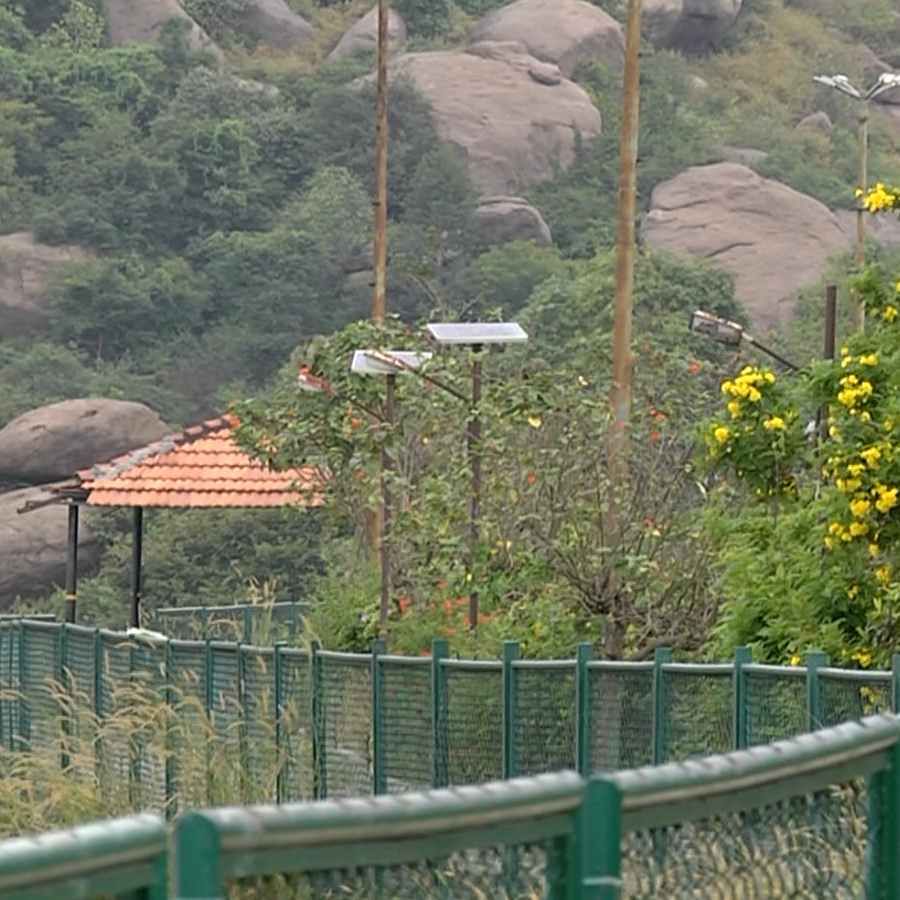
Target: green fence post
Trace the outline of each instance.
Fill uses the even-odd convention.
[[[446,689],[444,668],[440,663],[449,656],[449,645],[446,639],[434,639],[432,643],[431,666],[432,724],[432,786],[435,788],[446,787],[449,781],[448,764],[448,737],[447,732],[448,722],[446,712]]]
[[[867,830],[870,846],[867,854],[866,897],[890,900],[900,897],[900,853],[896,852],[900,844],[900,740],[888,750],[888,767],[870,777],[868,781],[868,817]]]
[[[28,705],[25,699],[26,693],[26,674],[25,651],[26,644],[25,635],[25,623],[20,619],[17,624],[18,660],[18,704],[17,727],[18,745],[19,749],[24,749],[30,746],[30,726]]]
[[[62,770],[66,771],[70,764],[69,749],[70,739],[72,732],[72,705],[74,701],[74,696],[68,676],[68,632],[67,623],[63,622],[59,628],[57,658],[57,679],[58,685],[61,690],[63,706],[61,712],[61,740],[60,765]]]
[[[670,648],[657,647],[654,654],[654,664],[652,694],[653,698],[653,720],[652,724],[653,744],[653,765],[662,765],[667,759],[668,721],[667,696],[665,681],[664,665],[672,662],[672,652]]]
[[[587,777],[591,769],[591,725],[591,700],[589,663],[593,655],[592,643],[582,642],[577,646],[575,691],[576,697],[576,710],[575,747],[576,769],[582,776]]]
[[[246,662],[243,644],[239,640],[236,644],[237,670],[237,691],[238,725],[238,751],[240,763],[240,789],[241,801],[245,804],[250,802],[250,785],[248,768],[247,735],[246,680]]]
[[[318,800],[327,798],[327,762],[325,740],[325,727],[324,706],[321,695],[321,671],[322,663],[319,654],[321,647],[318,641],[312,641],[310,649],[310,689],[311,703],[313,774],[313,798]]]
[[[253,631],[252,610],[251,606],[247,605],[242,609],[243,625],[243,643],[253,643]]]
[[[372,722],[373,787],[373,793],[377,795],[387,793],[387,783],[385,767],[383,674],[380,656],[386,651],[385,643],[381,638],[372,642],[371,653]]]
[[[817,650],[810,650],[805,654],[807,691],[807,730],[811,732],[816,730],[820,727],[823,720],[823,715],[819,675],[819,669],[828,665],[829,661],[828,657],[824,652]]]
[[[613,778],[595,777],[587,781],[581,806],[576,817],[576,845],[575,849],[577,896],[580,900],[619,900],[621,889],[621,810],[622,802],[621,793]]]
[[[174,831],[174,848],[175,852],[174,869],[175,895],[178,900],[222,900],[225,890],[221,859],[221,840],[217,827],[202,813],[193,812],[179,817]]]
[[[747,749],[748,745],[748,712],[746,704],[746,682],[743,667],[752,662],[752,654],[750,648],[745,646],[740,646],[735,649],[733,680],[733,741],[735,750]]]
[[[102,770],[103,764],[102,755],[101,724],[103,716],[103,648],[102,637],[99,628],[94,628],[93,633],[94,681],[93,687],[94,693],[94,726],[97,730],[93,744],[95,773],[98,781],[102,788]]]
[[[892,655],[892,712],[896,715],[900,715],[900,652]]]
[[[280,804],[284,802],[285,796],[285,767],[286,763],[283,753],[283,660],[282,651],[285,646],[283,642],[275,643],[273,654],[274,666],[274,732],[276,759],[276,803]]]
[[[503,778],[508,779],[516,776],[518,767],[518,754],[516,744],[516,672],[513,663],[520,658],[520,648],[518,643],[514,641],[504,641],[503,645],[502,668],[502,690],[503,696],[502,719],[502,746]]]

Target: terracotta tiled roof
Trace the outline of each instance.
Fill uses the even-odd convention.
[[[109,461],[78,472],[81,490],[87,492],[87,504],[93,506],[227,508],[249,507],[320,506],[323,502],[321,489],[324,477],[320,470],[310,467],[280,472],[269,469],[239,448],[232,433],[238,422],[234,417],[226,415],[189,428]]]

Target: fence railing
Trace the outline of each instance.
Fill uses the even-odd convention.
[[[200,640],[220,640],[259,644],[273,644],[280,639],[291,641],[303,630],[303,618],[308,612],[308,604],[296,602],[277,602],[268,604],[243,604],[197,607],[169,607],[157,609],[153,614],[151,627],[172,638]]]
[[[771,900],[779,897],[900,899],[900,718],[882,715],[757,748],[691,761],[584,778],[572,772],[388,797],[208,810],[183,814],[174,825],[174,853],[167,854],[164,820],[148,814],[0,844],[0,895],[7,900],[78,900],[108,896],[164,900],[244,900],[363,898],[549,898],[553,900],[640,900],[663,897],[715,897],[724,900]]]
[[[141,705],[156,703],[163,708],[161,733],[136,735],[121,727],[96,742],[97,769],[127,781],[137,808],[173,811],[180,806],[241,802],[279,802],[405,792],[571,769],[585,775],[658,764],[768,743],[840,721],[897,710],[900,656],[891,672],[852,672],[826,667],[821,654],[810,654],[805,668],[755,665],[743,649],[731,663],[709,665],[672,663],[669,651],[659,651],[651,663],[625,663],[591,659],[590,646],[580,646],[576,660],[522,661],[516,644],[507,643],[502,661],[449,659],[446,642],[436,641],[430,659],[389,656],[378,643],[371,654],[352,654],[285,647],[255,647],[233,642],[131,639],[119,633],[55,623],[0,623],[0,741],[6,749],[40,749],[66,759],[66,740],[80,731],[114,720],[130,689],[141,692]]]
[[[0,844],[0,896],[7,900],[65,900],[77,898],[112,897],[133,900],[164,900],[168,897],[167,830],[164,820],[156,815],[144,814],[110,822],[87,825],[67,831],[8,840]]]

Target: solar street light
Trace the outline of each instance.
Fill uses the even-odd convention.
[[[481,491],[481,422],[479,412],[481,397],[482,371],[481,353],[485,345],[521,344],[527,342],[528,334],[516,323],[429,323],[426,327],[429,336],[436,344],[444,346],[468,346],[472,352],[472,389],[470,413],[467,424],[466,439],[471,475],[471,490],[469,512],[469,548],[468,573],[471,578],[480,535]],[[469,623],[472,630],[477,629],[478,615],[478,592],[472,577],[469,596]]]
[[[759,341],[751,335],[739,324],[714,315],[698,309],[692,314],[689,325],[689,329],[692,333],[701,334],[719,343],[737,348],[746,342],[777,361],[791,371],[798,371],[799,367]]]
[[[393,425],[394,415],[396,375],[417,371],[433,354],[407,351],[356,350],[351,360],[351,372],[364,376],[379,376],[385,378],[386,388],[384,413],[380,420],[389,427]],[[381,480],[382,502],[381,531],[379,545],[381,576],[380,622],[381,632],[385,631],[389,610],[391,583],[391,562],[389,540],[392,516],[392,499],[388,475],[392,468],[392,461],[385,442],[381,444]]]

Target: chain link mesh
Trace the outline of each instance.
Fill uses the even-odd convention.
[[[864,780],[860,779],[821,792],[794,797],[787,801],[668,827],[631,832],[625,836],[622,853],[623,897],[632,900],[656,900],[660,898],[714,898],[718,900],[771,900],[782,897],[794,900],[845,900],[866,897],[865,863],[869,840],[866,808],[867,792]]]
[[[662,706],[664,713],[662,724],[663,752],[660,762],[684,760],[693,757],[728,752],[734,749],[734,696],[733,677],[730,671],[716,674],[702,674],[698,672],[664,671],[662,679],[663,699]]]
[[[207,714],[206,681],[206,645],[198,642],[172,641],[170,645],[170,656],[172,668],[169,679],[173,696],[175,726],[169,742],[173,760],[174,806],[179,809],[208,805],[211,791],[208,774],[211,763],[210,729]]]
[[[44,752],[58,745],[60,736],[59,721],[59,702],[61,690],[59,656],[59,629],[41,627],[25,622],[23,626],[23,644],[22,677],[27,689],[23,691],[20,701],[22,713],[21,723],[23,734],[33,751]]]
[[[882,713],[890,713],[892,709],[892,693],[891,676],[886,673],[880,676],[873,675],[865,679],[843,677],[819,672],[819,681],[822,715],[821,727],[830,727],[844,722]]]
[[[308,654],[298,650],[286,650],[281,652],[281,732],[284,799],[289,801],[306,800],[312,799],[314,791],[311,713],[312,693]]]
[[[382,683],[382,732],[384,744],[383,755],[387,792],[395,793],[432,787],[432,716],[431,659],[415,659],[402,662],[379,660]]]
[[[591,769],[596,772],[639,767],[653,762],[653,669],[651,664],[639,669],[635,667],[613,669],[589,664],[591,723]]]
[[[799,735],[807,730],[807,705],[805,672],[797,669],[796,674],[749,671],[745,669],[747,732],[748,746],[770,743]]]
[[[354,867],[350,858],[345,868],[324,870],[296,876],[279,876],[263,879],[248,879],[228,885],[227,897],[231,900],[427,900],[540,900],[551,895],[550,888],[556,879],[557,860],[564,854],[562,842],[550,840],[544,842],[463,850],[399,865]]]
[[[539,663],[514,663],[514,716],[513,720],[514,770],[515,775],[530,775],[575,768],[575,740],[576,718],[575,695],[575,665],[549,668]]]
[[[241,721],[243,754],[242,772],[243,776],[242,800],[246,803],[270,803],[276,800],[275,778],[280,764],[277,756],[275,718],[274,675],[274,650],[254,648],[242,648],[243,700]]]
[[[470,668],[447,661],[442,664],[445,694],[442,713],[447,719],[442,725],[447,743],[447,778],[450,785],[472,784],[501,778],[503,773],[502,746],[502,667],[500,663],[488,667]]]
[[[352,797],[372,793],[373,785],[372,774],[371,709],[372,693],[370,660],[342,657],[322,652],[319,656],[320,676],[320,711],[318,725],[318,746],[321,783],[325,789],[321,795],[330,798]]]

